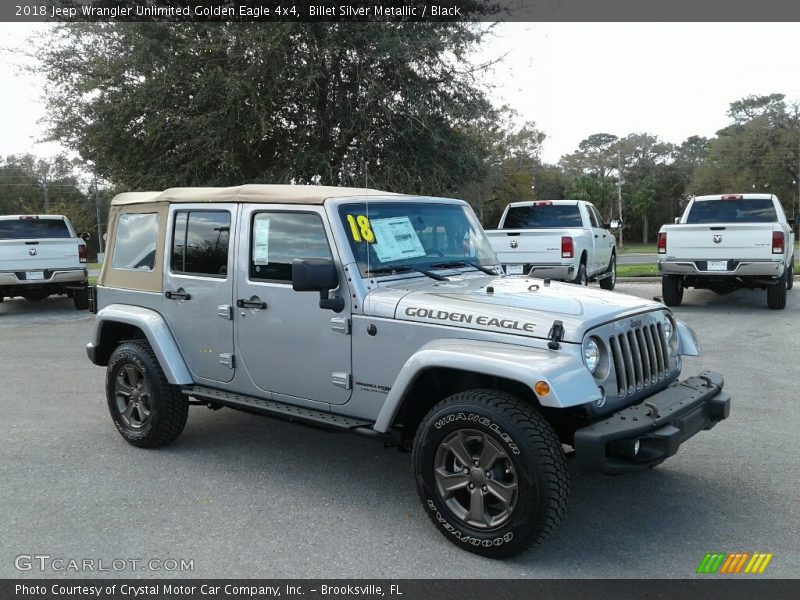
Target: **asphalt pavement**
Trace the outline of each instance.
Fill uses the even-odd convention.
[[[139,450],[125,443],[113,427],[104,400],[104,370],[88,362],[84,349],[91,330],[92,315],[74,310],[70,300],[51,298],[35,304],[19,299],[0,303],[0,577],[80,576],[263,577],[616,578],[692,577],[706,552],[772,552],[775,556],[762,577],[796,577],[800,570],[800,481],[797,378],[800,343],[800,289],[794,289],[784,311],[768,311],[763,291],[741,291],[724,297],[690,289],[675,314],[696,329],[705,354],[684,360],[685,376],[709,369],[722,372],[733,401],[730,419],[688,441],[675,457],[647,473],[614,477],[572,471],[574,486],[566,518],[554,535],[539,548],[509,560],[495,561],[468,554],[446,541],[428,521],[414,491],[409,455],[358,437],[329,433],[233,411],[192,407],[185,432],[173,445],[159,450]],[[193,572],[140,571],[65,573],[16,570],[15,557],[37,553],[68,560],[192,559]],[[621,283],[617,290],[649,298],[661,294],[655,283]]]

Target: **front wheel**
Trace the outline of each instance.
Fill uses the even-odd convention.
[[[128,341],[118,346],[109,359],[106,380],[106,391],[108,407],[115,426],[124,439],[134,446],[152,448],[166,445],[175,440],[183,430],[188,416],[188,400],[177,388],[168,382],[151,347],[145,341]]]
[[[616,262],[616,258],[615,254],[612,254],[607,272],[609,275],[599,280],[599,284],[602,289],[610,291],[614,289],[616,283],[617,273]]]
[[[680,276],[672,275],[664,275],[662,278],[662,292],[664,303],[668,306],[679,306],[682,302],[684,291],[682,279]]]
[[[414,441],[412,461],[418,494],[427,513],[438,530],[451,542],[468,551],[495,558],[511,556],[540,543],[557,527],[565,514],[570,485],[564,452],[552,428],[531,405],[508,393],[491,390],[472,390],[453,395],[436,405],[422,421]]]

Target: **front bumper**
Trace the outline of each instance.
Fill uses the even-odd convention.
[[[668,275],[722,276],[741,277],[781,277],[785,268],[782,262],[765,260],[761,261],[747,261],[727,260],[727,269],[723,271],[713,270],[707,270],[709,260],[663,261],[658,262],[659,271],[663,274]]]
[[[613,474],[640,471],[656,465],[676,453],[682,443],[700,431],[711,429],[716,423],[727,418],[730,410],[730,396],[723,391],[723,377],[718,373],[707,371],[676,384],[647,398],[640,404],[624,409],[575,432],[573,444],[578,465],[584,470]]]

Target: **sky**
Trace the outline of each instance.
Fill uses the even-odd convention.
[[[484,77],[492,88],[491,97],[495,105],[507,104],[519,113],[521,121],[533,121],[546,135],[541,158],[550,164],[576,149],[580,141],[594,133],[602,132],[622,136],[638,131],[653,134],[665,141],[679,143],[692,135],[712,136],[729,122],[725,113],[730,103],[751,94],[784,93],[788,100],[800,100],[800,23],[508,23],[497,25],[494,36],[473,58],[478,63],[503,56],[503,61]],[[7,50],[25,49],[28,36],[48,25],[28,23],[0,23],[0,156],[28,152],[48,157],[60,151],[57,144],[36,144],[44,132],[40,121],[47,109],[40,101],[43,81],[18,71],[21,58]]]

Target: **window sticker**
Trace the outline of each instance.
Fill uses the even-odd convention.
[[[257,216],[254,222],[253,239],[253,265],[269,265],[269,237],[270,219]]]
[[[366,242],[367,243],[375,243],[375,238],[369,219],[364,215],[360,215],[356,216],[352,215],[347,215],[347,220],[349,225],[352,238],[356,243]]]
[[[425,256],[426,253],[412,224],[407,216],[372,220],[371,225],[377,242],[373,247],[377,258],[384,263],[398,260]]]

